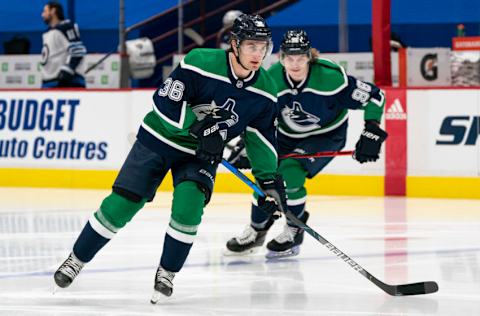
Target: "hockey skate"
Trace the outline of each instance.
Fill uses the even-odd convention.
[[[58,268],[54,274],[54,280],[57,285],[62,288],[66,288],[71,284],[77,275],[78,275],[85,264],[75,257],[74,253],[70,253],[69,257],[65,260],[63,264]]]
[[[291,257],[298,255],[300,251],[300,246],[303,242],[304,234],[304,230],[298,227],[285,224],[284,231],[266,245],[268,251],[266,255],[266,259],[273,259]],[[308,221],[309,214],[306,210],[300,219],[304,224]]]
[[[224,256],[241,256],[245,255],[252,254],[258,251],[260,247],[264,244],[268,229],[273,223],[273,221],[269,222],[264,230],[258,230],[254,229],[251,225],[248,225],[240,236],[232,238],[227,242],[226,247],[227,248],[224,252]]]
[[[152,304],[156,304],[161,301],[171,296],[173,291],[173,283],[172,283],[175,273],[166,270],[159,266],[156,273],[155,277],[154,292],[150,301]]]

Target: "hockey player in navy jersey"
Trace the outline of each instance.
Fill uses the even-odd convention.
[[[57,2],[51,1],[46,4],[42,13],[42,19],[49,27],[43,34],[42,38],[43,42],[42,51],[41,71],[42,77],[42,88],[73,87],[85,87],[85,81],[83,76],[78,72],[78,68],[82,61],[86,53],[86,49],[81,40],[78,26],[77,24],[65,19],[63,7]]]
[[[152,111],[146,115],[138,133],[137,138],[113,185],[113,192],[104,199],[99,209],[92,215],[74,244],[72,253],[54,274],[55,283],[61,287],[69,286],[85,264],[93,259],[95,255],[145,204],[153,199],[156,191],[168,171],[172,173],[174,188],[170,222],[165,235],[162,254],[154,280],[153,304],[161,298],[172,294],[174,276],[183,266],[195,238],[205,205],[209,202],[213,189],[217,166],[221,160],[225,142],[245,132],[246,149],[251,161],[253,173],[260,186],[270,198],[259,199],[258,204],[264,210],[286,209],[286,194],[283,180],[277,175],[276,130],[274,122],[278,114],[275,82],[261,66],[264,57],[271,52],[271,33],[261,16],[243,15],[235,20],[232,30],[231,48],[228,52],[220,49],[196,49],[191,51],[154,94]]]
[[[361,163],[376,161],[379,157],[380,148],[387,135],[379,126],[384,106],[384,93],[377,87],[372,84],[363,82],[346,74],[343,68],[329,60],[318,58],[318,52],[312,48],[306,32],[302,30],[290,30],[285,33],[280,47],[280,61],[272,66],[268,71],[273,78],[278,88],[278,101],[280,109],[278,132],[278,150],[280,155],[295,153],[299,154],[341,150],[345,146],[348,121],[348,109],[360,109],[364,110],[365,127],[356,145],[354,158]],[[304,185],[307,178],[312,178],[330,163],[334,157],[327,158],[295,159],[289,158],[280,160],[278,171],[286,181],[288,200],[288,209],[302,221],[306,223],[310,214],[305,209],[307,192]],[[268,231],[274,222],[273,218],[260,210],[257,204],[252,203],[251,222],[241,236],[230,239],[227,243],[227,255],[247,254],[253,252],[263,245]],[[304,231],[287,220],[284,230],[280,235],[267,243],[267,258],[274,258],[292,256],[299,254],[299,247],[303,240]],[[239,168],[246,167],[247,160],[242,157],[242,143],[239,144],[228,160]]]

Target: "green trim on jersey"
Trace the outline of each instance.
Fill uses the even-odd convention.
[[[217,75],[224,78],[216,78],[223,81],[230,82],[227,69],[228,65],[225,51],[221,49],[198,48],[192,50],[186,55],[181,64],[181,67],[197,72],[205,76],[215,78]],[[191,69],[190,65],[197,69]],[[213,74],[214,76],[208,76]]]
[[[247,90],[257,93],[261,94],[275,102],[277,102],[277,87],[275,81],[271,75],[262,67],[257,71],[260,72],[255,83],[251,86],[246,87]]]
[[[306,89],[311,89],[316,91],[311,91],[309,92],[325,95],[333,95],[337,93],[343,89],[348,86],[348,80],[347,75],[342,67],[332,61],[327,59],[319,58],[311,65],[310,70],[312,72],[308,83]]]
[[[277,62],[271,66],[268,70],[269,75],[272,77],[277,87],[279,93],[280,92],[285,90],[289,90],[290,88],[287,84],[284,79],[284,75],[283,74],[284,68],[281,62]]]
[[[273,179],[277,172],[278,158],[276,150],[273,145],[269,143],[267,139],[255,128],[247,127],[245,134],[245,144],[248,158],[252,167],[252,173],[256,179]]]
[[[181,68],[190,70],[200,74],[200,75],[229,83],[231,83],[228,74],[229,61],[227,61],[227,55],[225,51],[221,49],[217,49],[197,48],[199,49],[194,49],[188,54],[185,57],[180,64]],[[245,89],[254,93],[262,95],[276,102],[277,100],[276,96],[277,90],[274,82],[266,70],[261,67],[257,72],[260,72],[255,83],[251,86],[247,86]]]
[[[191,108],[187,106],[186,108],[185,117],[182,128],[175,127],[170,123],[165,120],[154,111],[149,112],[145,117],[143,126],[147,125],[152,131],[149,131],[152,135],[164,142],[166,142],[173,147],[185,152],[194,154],[194,151],[197,147],[197,142],[189,133],[189,128],[197,119]]]
[[[381,89],[380,92],[381,100],[379,101],[372,99],[363,107],[364,111],[364,120],[375,120],[379,122],[380,122],[384,111],[385,100],[385,96],[383,91]]]

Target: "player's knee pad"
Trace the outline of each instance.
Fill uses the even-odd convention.
[[[203,213],[203,209],[206,198],[205,190],[201,190],[201,186],[197,183],[193,181],[182,181],[174,188],[172,207],[172,220],[171,224],[177,224],[184,227],[189,232],[196,232],[196,227],[200,224]]]
[[[109,229],[113,231],[123,228],[144,205],[146,201],[145,199],[140,199],[140,201],[135,202],[113,191],[108,197],[104,199],[101,205],[99,210],[95,214],[96,218],[105,226]]]

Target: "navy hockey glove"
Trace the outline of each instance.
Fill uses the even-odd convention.
[[[274,220],[282,216],[280,212],[284,213],[288,210],[287,203],[286,186],[284,181],[281,175],[277,175],[275,179],[263,180],[259,180],[258,183],[260,187],[265,194],[265,197],[258,197],[258,207],[263,211],[273,216]]]
[[[228,162],[238,169],[251,169],[251,166],[246,154],[245,143],[242,135],[240,139],[236,144],[235,144],[227,160]]]
[[[210,116],[207,115],[204,119],[200,121],[196,121],[191,127],[189,131],[192,136],[198,139],[198,146],[196,151],[196,155],[199,159],[210,162],[212,164],[217,164],[221,162],[224,148],[224,142],[222,137],[219,132],[219,127],[216,120]]]
[[[361,134],[360,138],[355,147],[354,158],[361,163],[375,161],[379,158],[379,154],[381,147],[382,143],[384,142],[388,135],[386,132],[379,127],[377,122],[369,120],[365,122],[365,127]]]
[[[64,84],[68,84],[72,82],[74,77],[74,71],[68,67],[63,66],[60,71],[57,78],[59,82]]]

